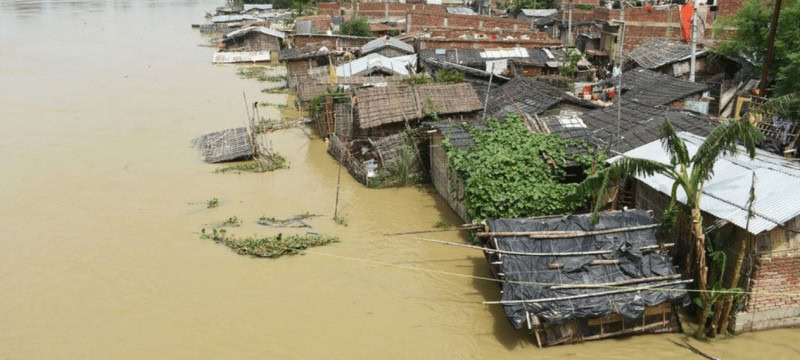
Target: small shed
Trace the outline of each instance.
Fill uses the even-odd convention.
[[[331,51],[328,47],[319,45],[309,45],[304,47],[286,48],[281,51],[279,56],[280,62],[285,62],[287,70],[287,86],[292,89],[296,89],[301,79],[303,80],[307,79],[309,70],[322,66],[328,65],[331,60],[335,60],[341,53],[336,51]]]
[[[674,269],[667,251],[673,244],[659,243],[656,237],[658,225],[647,211],[633,210],[600,213],[596,224],[592,223],[590,214],[517,219],[486,219],[484,233],[476,234],[485,241],[485,256],[495,278],[502,280],[500,296],[502,300],[486,302],[501,305],[513,328],[530,331],[539,347],[601,339],[631,334],[674,332],[679,331],[679,323],[673,305],[689,305],[689,299],[684,286],[692,280],[683,280]]]
[[[360,52],[362,56],[375,53],[391,58],[413,54],[415,53],[414,48],[410,45],[393,37],[384,36],[368,42],[362,46]]]
[[[243,51],[259,51],[280,50],[281,46],[281,42],[285,39],[285,34],[280,31],[271,29],[261,26],[254,26],[240,29],[225,34],[222,40],[221,48],[228,50]]]
[[[749,293],[741,304],[733,309],[728,329],[735,333],[757,330],[800,325],[800,299],[796,296],[778,295],[774,293],[796,293],[800,291],[800,233],[800,183],[800,164],[758,149],[755,159],[748,158],[744,149],[740,147],[738,155],[724,155],[714,163],[713,177],[704,184],[701,206],[705,223],[715,225],[717,231],[731,245],[726,246],[727,263],[725,288],[738,287]],[[649,177],[637,176],[632,190],[636,207],[651,210],[658,217],[662,217],[671,196],[672,181],[665,177],[657,174]],[[642,158],[669,164],[669,159],[660,141],[653,141],[624,153],[629,157]],[[685,142],[690,157],[695,154],[706,138],[681,131],[678,135]],[[730,284],[730,277],[741,246],[745,246],[745,256],[739,284]],[[686,237],[690,233],[688,220],[678,218],[672,237]],[[752,207],[752,217],[748,218],[751,186],[755,196]],[[685,204],[685,194],[679,189],[677,200]]]
[[[627,56],[632,62],[642,68],[660,72],[675,77],[680,77],[689,74],[689,65],[692,52],[690,44],[674,43],[661,39],[652,39],[633,49]],[[701,72],[705,69],[707,51],[699,47],[695,52],[696,60],[696,71]]]

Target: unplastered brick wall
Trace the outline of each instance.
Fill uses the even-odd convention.
[[[562,42],[558,40],[550,39],[514,40],[469,39],[443,39],[417,38],[417,50],[434,49],[484,49],[513,48],[518,47],[529,48],[561,46]]]
[[[511,30],[496,30],[492,29],[480,30],[468,30],[445,28],[429,28],[427,32],[431,37],[435,38],[439,37],[446,38],[486,38],[505,39],[509,38],[518,39],[551,39],[551,37],[546,33],[533,30],[515,31]]]
[[[571,3],[576,4],[574,5],[581,4],[599,6],[600,1],[598,0],[571,0],[573,1],[567,0],[554,0],[553,3],[553,7],[556,8],[560,8],[559,6],[563,4],[565,6]]]
[[[392,3],[380,3],[357,3],[353,4],[323,3],[319,4],[320,9],[325,13],[331,15],[339,15],[343,13],[349,15],[356,15],[370,19],[397,18],[405,17],[408,12],[417,11],[431,13],[446,14],[446,7],[442,5],[424,4]]]
[[[757,293],[797,293],[800,289],[800,253],[789,253],[773,256],[760,256],[754,260],[754,270],[750,286],[751,291]],[[785,296],[751,295],[748,300],[746,308],[747,313],[783,309],[787,307],[800,307],[800,295]]]
[[[530,24],[524,20],[486,16],[444,14],[440,14],[424,12],[408,12],[406,19],[407,32],[423,30],[430,27],[440,28],[473,29],[496,29],[518,31],[530,28]]]

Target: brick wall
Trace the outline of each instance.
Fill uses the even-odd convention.
[[[787,254],[789,255],[769,256],[762,256],[755,259],[754,264],[754,270],[751,282],[751,291],[756,292],[792,292],[797,293],[800,289],[800,255],[796,254]],[[752,295],[748,300],[746,308],[746,312],[759,311],[764,311],[782,309],[788,307],[800,307],[800,295],[794,296],[764,296]]]
[[[332,15],[340,15],[343,9],[345,14],[351,15],[355,14],[370,19],[383,19],[387,17],[394,18],[404,18],[408,12],[417,11],[428,13],[435,13],[442,14],[446,13],[446,6],[442,5],[415,4],[401,3],[357,3],[352,6],[350,4],[328,3],[320,3],[319,7],[325,14]]]
[[[406,19],[407,32],[418,31],[433,27],[439,28],[482,29],[492,29],[496,28],[506,30],[519,31],[530,28],[530,24],[524,20],[486,16],[443,14],[425,12],[408,12]]]
[[[445,28],[430,28],[425,32],[434,38],[440,37],[443,38],[457,38],[462,37],[467,38],[471,38],[514,39],[535,39],[547,40],[552,38],[546,33],[533,30],[516,31],[510,30],[496,30],[492,29],[478,30],[468,30]]]

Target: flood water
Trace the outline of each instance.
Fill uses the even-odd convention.
[[[271,133],[267,138],[290,162],[292,168],[265,174],[214,174],[215,166],[202,163],[188,141],[199,134],[241,125],[246,116],[242,92],[252,101],[284,103],[287,95],[260,93],[265,84],[237,78],[235,66],[211,66],[212,48],[200,46],[206,40],[189,24],[201,22],[204,12],[222,4],[221,0],[185,1],[0,1],[0,303],[0,359],[219,358],[342,359],[365,358],[497,359],[700,358],[675,344],[683,335],[640,336],[538,350],[528,335],[512,331],[499,308],[482,306],[481,301],[499,298],[497,284],[474,278],[490,276],[481,252],[381,235],[386,232],[431,228],[439,219],[456,225],[459,219],[427,188],[367,190],[343,173],[339,207],[349,225],[345,227],[333,223],[337,168],[320,139],[309,140],[299,129]],[[341,243],[313,249],[307,255],[272,259],[255,259],[234,254],[228,248],[198,237],[199,231],[235,215],[246,223],[232,232],[238,235],[275,233],[254,223],[261,216],[286,217],[306,211],[324,215],[311,221],[313,231],[340,237]],[[774,330],[695,346],[722,358],[798,358],[800,330]],[[434,233],[428,237],[450,241],[463,241],[458,233]],[[206,210],[205,200],[219,198],[220,207]],[[262,116],[279,117],[276,108],[262,108]]]

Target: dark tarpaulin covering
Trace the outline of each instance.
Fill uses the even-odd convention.
[[[547,285],[520,284],[515,282],[533,282],[541,284],[578,284],[615,282],[639,278],[672,275],[676,274],[668,255],[663,252],[640,252],[639,247],[657,244],[656,236],[657,228],[573,238],[553,239],[532,239],[526,236],[506,237],[497,237],[499,250],[534,253],[569,252],[582,252],[600,250],[615,250],[612,254],[572,256],[530,256],[502,254],[501,259],[506,278],[510,281],[503,283],[502,301],[540,299],[608,291],[612,289],[569,289],[553,290]],[[646,306],[653,306],[668,302],[689,304],[685,291],[645,291],[641,291],[585,298],[535,303],[504,305],[505,312],[514,327],[519,330],[525,323],[525,309],[547,323],[555,324],[562,323],[574,318],[595,318],[617,313],[629,321],[641,317]],[[561,217],[530,219],[487,219],[489,230],[493,232],[556,231],[586,231],[610,229],[652,224],[653,220],[645,210],[600,213],[598,224],[592,225],[590,214]],[[592,260],[619,259],[620,263],[609,265],[588,265]],[[676,280],[632,284],[625,287],[637,287],[662,283]],[[554,263],[564,263],[563,269],[549,269],[548,265]],[[663,289],[686,289],[683,284],[667,286]]]

